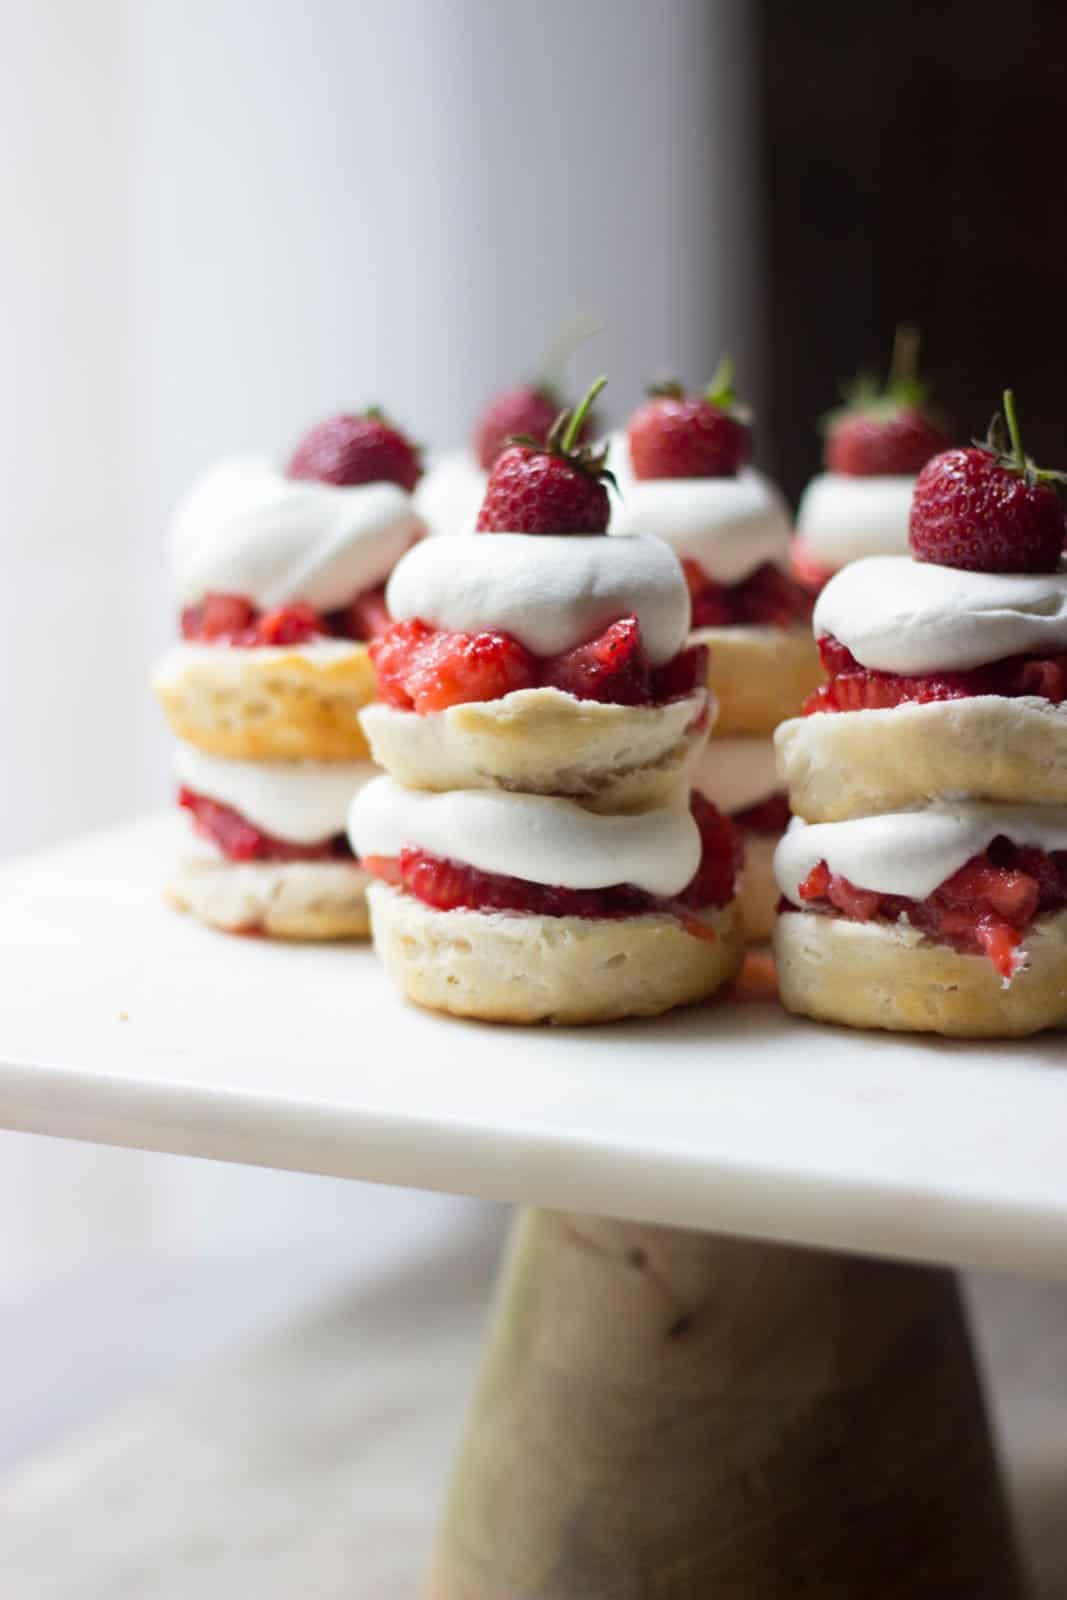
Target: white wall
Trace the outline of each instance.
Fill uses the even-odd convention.
[[[429,442],[458,441],[491,388],[533,369],[547,339],[577,311],[598,316],[605,329],[575,361],[576,380],[607,369],[614,406],[626,410],[648,374],[667,363],[699,379],[725,341],[743,357],[755,357],[752,276],[755,258],[746,130],[745,8],[740,0],[541,0],[535,5],[484,0],[270,0],[44,0],[32,7],[1,0],[0,96],[12,131],[0,178],[0,308],[14,351],[0,371],[0,638],[16,672],[0,675],[0,709],[13,779],[0,796],[0,853],[166,796],[167,744],[143,677],[173,628],[162,545],[168,509],[192,473],[229,449],[286,450],[309,422],[332,408],[381,398]]]

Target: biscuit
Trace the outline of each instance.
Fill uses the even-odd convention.
[[[366,644],[346,641],[319,641],[304,647],[241,648],[221,646],[179,646],[170,652],[153,676],[153,687],[175,735],[209,754],[240,760],[273,759],[353,760],[368,759],[367,743],[357,713],[375,698],[375,675]]]
[[[781,835],[751,832],[745,829],[743,836],[745,852],[744,868],[738,891],[738,902],[745,939],[751,943],[767,941],[773,931],[776,909],[780,896],[773,868],[774,853]]]
[[[625,706],[578,699],[552,687],[517,690],[497,700],[462,704],[422,716],[379,703],[367,708],[361,718],[373,758],[402,786],[440,791],[456,789],[493,789],[571,797],[592,809],[610,811],[646,809],[672,800],[687,769],[704,747],[708,722],[700,720],[705,691],[657,706]]]
[[[1023,1036],[1067,1023],[1067,912],[1050,914],[1036,921],[1021,946],[1027,964],[1007,986],[986,956],[962,953],[931,940],[906,923],[859,922],[805,911],[787,911],[778,916],[774,944],[780,994],[787,1011],[852,1027],[982,1038]]]
[[[720,703],[714,731],[715,736],[770,736],[781,721],[797,715],[809,693],[826,680],[809,624],[785,629],[772,626],[730,626],[698,628],[690,636],[690,643],[709,646],[708,685]]]
[[[824,822],[919,807],[965,795],[970,799],[1012,803],[1067,803],[1067,708],[1036,697],[1008,698],[986,695],[951,701],[902,704],[889,709],[818,713],[788,721],[778,731],[775,741],[779,769],[794,812],[810,822]]]
[[[383,883],[372,883],[367,891],[375,946],[385,966],[407,998],[430,1009],[483,1020],[514,1023],[591,1024],[631,1017],[650,1016],[709,997],[737,973],[744,953],[735,903],[699,913],[699,920],[717,936],[711,941],[688,932],[677,918],[663,912],[613,920],[539,916],[465,910],[439,911]]]
[[[236,933],[256,933],[283,940],[316,941],[361,939],[370,935],[366,898],[368,875],[358,864],[339,861],[235,862],[218,857],[201,856],[178,861],[163,892],[173,906],[220,930]]]

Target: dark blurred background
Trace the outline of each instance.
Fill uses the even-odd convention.
[[[1031,0],[1006,5],[977,0],[876,4],[823,0],[815,6],[760,0],[755,40],[766,255],[765,395],[758,454],[794,499],[819,462],[814,419],[835,403],[838,383],[864,364],[885,370],[895,323],[909,319],[922,329],[923,365],[964,440],[982,433],[1005,385],[1014,386],[1028,450],[1044,465],[1067,465],[1063,387],[1067,230],[1065,142],[1067,7]]]

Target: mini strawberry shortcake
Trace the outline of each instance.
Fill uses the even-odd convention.
[[[177,764],[180,798],[199,843],[178,865],[167,892],[174,903],[221,929],[293,938],[343,938],[366,935],[365,878],[348,847],[345,822],[349,798],[373,771],[357,713],[375,694],[368,642],[385,624],[384,584],[396,562],[422,532],[410,498],[419,472],[418,456],[408,441],[377,412],[335,418],[311,431],[284,472],[258,459],[226,462],[207,474],[185,499],[176,516],[172,542],[184,638],[157,670],[154,685],[179,743]]]
[[[207,754],[183,742],[175,759],[179,804],[188,817],[194,838],[181,849],[166,886],[167,900],[222,931],[301,940],[332,940],[367,937],[369,926],[365,895],[367,875],[352,853],[347,836],[347,814],[352,797],[377,771],[369,761],[235,761]]]
[[[917,479],[911,516],[912,556],[872,557],[844,568],[821,592],[813,621],[829,680],[810,697],[803,715],[782,725],[775,739],[793,811],[809,821],[832,821],[963,797],[1007,803],[1067,803],[1067,567],[1062,560],[1067,518],[1050,474],[1040,472],[1022,451],[1010,394],[1005,397],[1011,439],[992,429],[988,445],[948,451],[932,459]]]
[[[495,395],[476,425],[469,447],[441,452],[432,457],[415,493],[415,505],[432,535],[473,533],[488,484],[489,472],[502,451],[516,436],[542,446],[565,405],[555,384],[545,379],[504,390]],[[593,430],[588,417],[578,442],[584,442]]]
[[[1004,395],[1009,440],[995,423],[987,446],[945,452],[926,464],[916,484],[909,531],[913,557],[872,557],[842,570],[824,589],[814,615],[831,681],[812,698],[807,716],[784,725],[775,738],[793,809],[799,814],[775,854],[777,882],[790,906],[777,919],[775,946],[782,1000],[791,1011],[850,1025],[992,1037],[1025,1034],[1067,1022],[1067,570],[1063,558],[1067,518],[1053,483],[1023,454],[1011,394]]]
[[[501,453],[492,468],[474,539],[425,541],[401,560],[385,595],[393,624],[371,645],[380,699],[362,715],[374,758],[402,785],[433,790],[488,788],[568,796],[605,811],[655,805],[671,794],[707,738],[710,717],[703,648],[686,648],[690,605],[684,575],[672,550],[655,538],[606,539],[609,510],[603,455],[576,442],[601,379],[573,414],[562,413],[544,446],[516,442]]]
[[[623,468],[623,501],[612,532],[659,536],[682,560],[691,594],[693,642],[709,646],[709,685],[720,702],[716,736],[770,737],[779,722],[795,714],[821,675],[810,635],[811,597],[790,574],[790,523],[785,501],[769,481],[749,466],[751,442],[748,413],[734,401],[731,366],[725,360],[704,394],[689,396],[675,383],[660,384],[630,420],[627,433],[629,473]]]
[[[872,555],[907,553],[911,501],[917,475],[930,458],[950,447],[943,419],[929,408],[929,388],[918,376],[918,336],[914,329],[903,327],[897,331],[890,372],[884,387],[865,373],[843,388],[845,405],[825,418],[824,472],[813,479],[802,495],[797,516],[797,537],[792,548],[796,575],[816,590],[847,563]]]
[[[638,814],[602,815],[557,797],[475,790],[434,793],[403,788],[381,777],[362,789],[351,808],[349,831],[352,847],[375,880],[368,890],[375,947],[406,997],[428,1008],[491,1021],[584,1024],[655,1014],[708,997],[737,972],[743,954],[733,898],[740,850],[735,829],[700,795]]]
[[[739,885],[738,900],[745,937],[752,942],[766,940],[772,932],[778,896],[773,867],[774,851],[790,819],[789,803],[777,771],[773,739],[729,738],[713,739],[700,758],[693,776],[693,786],[726,815],[740,831],[744,848],[744,871]]]
[[[969,802],[814,825],[795,820],[775,855],[778,885],[792,908],[778,918],[775,950],[781,997],[790,1011],[854,1026],[990,1037],[1028,1034],[1067,1022],[1067,806],[992,805]]]
[[[236,459],[213,468],[195,485],[178,509],[172,529],[172,554],[180,604],[182,641],[164,660],[153,679],[173,732],[206,751],[233,759],[366,759],[367,752],[357,714],[375,693],[367,643],[386,622],[382,588],[397,560],[424,531],[411,502],[420,462],[410,442],[375,411],[363,416],[339,416],[314,428],[298,448],[285,473],[263,459]]]

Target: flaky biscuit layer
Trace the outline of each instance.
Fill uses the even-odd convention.
[[[781,1001],[790,1012],[851,1027],[981,1038],[1016,1037],[1067,1024],[1067,912],[1039,919],[1022,944],[1027,965],[1006,986],[987,957],[961,953],[928,939],[909,925],[854,921],[803,911],[789,911],[779,915],[773,939]]]
[[[708,725],[697,726],[705,691],[659,706],[630,707],[577,699],[552,687],[520,690],[493,701],[462,704],[423,717],[379,703],[365,709],[361,718],[373,757],[400,785],[437,791],[456,789],[493,789],[571,797],[593,809],[611,811],[642,809],[668,801],[677,791],[687,769],[704,747]]]
[[[362,939],[370,935],[366,897],[368,875],[359,865],[342,862],[236,862],[203,856],[180,860],[173,868],[164,894],[172,905],[223,931],[258,934],[284,940],[315,941]]]
[[[407,998],[430,1009],[494,1022],[589,1024],[655,1014],[709,997],[737,972],[744,954],[735,904],[700,914],[700,921],[717,935],[712,941],[689,933],[675,917],[663,914],[604,920],[432,909],[411,896],[378,882],[368,888],[374,943],[385,966]]]
[[[177,648],[164,659],[152,683],[174,734],[205,752],[234,759],[276,759],[352,760],[369,758],[368,746],[358,719],[360,710],[375,698],[375,677],[366,644],[354,642],[293,649]]]
[[[809,624],[786,629],[769,626],[736,626],[695,629],[689,643],[705,643],[709,649],[708,685],[720,703],[713,736],[742,735],[769,736],[783,720],[796,716],[808,694],[826,679]]]
[[[775,738],[779,772],[788,790],[792,810],[809,822],[831,821],[917,807],[966,795],[968,799],[1014,803],[1067,803],[1067,708],[1035,697],[1006,698],[989,695],[927,704],[906,703],[889,709],[816,714],[784,723]]]

